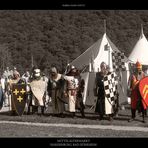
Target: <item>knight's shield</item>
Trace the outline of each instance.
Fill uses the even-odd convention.
[[[12,99],[16,112],[19,116],[23,115],[25,109],[26,101],[26,85],[24,84],[13,84],[12,87]]]
[[[117,92],[117,79],[116,81],[117,77],[116,75],[113,71],[113,73],[110,73],[105,76],[104,75],[103,85],[104,83],[105,98],[105,112],[106,114],[110,114],[114,113],[117,108],[118,103]]]
[[[30,85],[33,95],[35,96],[38,101],[39,105],[43,106],[44,104],[43,99],[46,89],[46,82],[42,80],[35,80],[31,82]]]
[[[141,79],[139,83],[139,90],[144,103],[145,103],[147,107],[148,105],[148,77],[144,77],[146,78]]]

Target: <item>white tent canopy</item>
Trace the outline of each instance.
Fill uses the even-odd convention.
[[[119,52],[118,48],[113,44],[106,34],[105,32],[103,36],[103,37],[96,42],[83,53],[69,64],[76,66],[79,69],[81,69],[86,66],[92,64],[94,65],[92,65],[94,72],[97,72],[100,67],[101,62],[103,61],[110,66],[110,70],[112,71],[113,70],[111,53],[114,51],[118,51]],[[108,50],[106,50],[106,47],[108,47]],[[93,60],[93,64],[92,62]]]
[[[89,67],[89,73],[87,72],[86,74],[82,74],[82,78],[85,80],[85,84],[89,87],[84,88],[86,89],[84,92],[84,99],[83,97],[84,103],[91,105],[90,104],[94,105],[95,104],[94,100],[95,96],[93,96],[93,89],[94,85],[95,73],[98,72],[98,68],[100,68],[100,65],[103,61],[110,66],[110,71],[113,71],[112,54],[110,54],[114,51],[116,51],[120,52],[117,47],[113,44],[106,34],[107,33],[104,33],[103,37],[96,42],[83,53],[69,64],[72,65],[73,65],[79,69],[83,69],[83,67],[88,66],[94,67],[90,69]],[[119,97],[120,97],[120,101],[118,102],[122,103],[127,101],[126,93],[127,89],[128,74],[128,63],[125,63],[125,64],[127,71],[124,71],[120,74],[122,75],[121,87]],[[125,56],[125,61],[127,61],[127,59]],[[94,84],[91,84],[92,83]]]
[[[147,58],[148,54],[148,42],[144,34],[143,33],[143,29],[140,37],[133,49],[131,53],[132,54],[130,54],[128,59],[131,60],[128,62],[135,63],[137,62],[137,60],[143,65],[148,65],[148,56]]]

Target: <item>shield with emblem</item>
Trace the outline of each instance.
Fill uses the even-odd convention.
[[[19,116],[23,115],[25,109],[26,101],[26,85],[24,84],[13,84],[12,87],[12,99],[16,112]]]
[[[30,85],[31,89],[33,94],[37,100],[39,105],[43,106],[44,104],[43,99],[46,89],[46,82],[42,80],[35,80],[31,82]]]
[[[146,77],[144,77],[144,78],[140,80],[139,85],[139,90],[144,103],[145,103],[146,106],[148,106],[148,76]]]

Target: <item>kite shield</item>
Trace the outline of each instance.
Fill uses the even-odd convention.
[[[16,112],[19,116],[23,115],[25,109],[26,101],[26,85],[24,84],[13,84],[12,87],[12,99],[14,106],[16,110]]]
[[[44,104],[43,99],[46,89],[46,82],[42,80],[35,80],[30,83],[30,84],[33,95],[35,96],[38,101],[39,105],[43,106]]]
[[[139,90],[142,98],[145,105],[148,106],[148,76],[146,77],[144,77],[144,78],[140,80],[139,85]]]

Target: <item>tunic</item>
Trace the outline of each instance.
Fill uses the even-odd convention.
[[[145,75],[142,71],[141,75],[135,74],[132,75],[131,84],[130,88],[132,89],[131,96],[131,108],[133,109],[137,109],[141,108],[141,104],[145,110],[146,109],[146,105],[145,104],[142,100],[138,87],[139,81],[146,76]]]
[[[101,72],[98,72],[96,75],[96,82],[97,96],[98,96],[96,104],[95,112],[96,112],[103,115],[104,113],[105,115],[105,94],[103,80],[104,77]]]
[[[63,76],[63,77],[67,82],[67,86],[68,100],[68,108],[69,112],[75,112],[76,110],[75,111],[76,101],[77,92],[78,84],[78,79],[73,76]]]
[[[57,78],[53,79],[55,78],[50,77],[49,79],[47,88],[48,94],[51,98],[52,102],[52,105],[53,113],[57,114],[58,113],[63,113],[64,109],[64,102],[62,100],[63,89],[64,85],[64,81],[61,76],[61,74],[59,74],[58,73]]]

